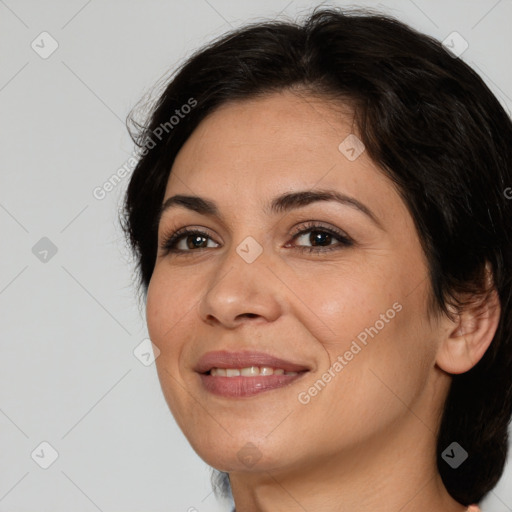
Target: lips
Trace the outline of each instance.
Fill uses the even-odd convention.
[[[195,371],[202,374],[207,374],[212,368],[239,369],[255,366],[282,369],[286,372],[295,372],[299,373],[309,371],[309,367],[302,364],[292,362],[260,352],[238,352],[216,351],[204,354],[199,360],[195,368]]]
[[[238,399],[255,396],[269,391],[287,387],[294,382],[299,380],[311,369],[307,366],[260,352],[247,351],[241,352],[216,351],[207,353],[201,357],[194,369],[199,375],[203,389],[211,394],[230,399]],[[242,369],[249,370],[249,375],[238,374],[234,369]],[[255,374],[258,367],[264,373]],[[235,375],[224,375],[227,373],[234,373]],[[212,369],[216,369],[214,373],[210,373]],[[276,372],[269,371],[274,368]]]

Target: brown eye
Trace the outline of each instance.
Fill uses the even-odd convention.
[[[212,240],[208,234],[202,231],[197,230],[183,229],[185,230],[180,230],[174,233],[169,236],[165,237],[161,247],[165,254],[170,253],[177,253],[194,252],[195,249],[207,249],[208,240]]]
[[[293,236],[293,240],[303,239],[306,242],[311,244],[311,246],[298,245],[299,250],[310,252],[325,252],[327,251],[341,249],[345,247],[352,246],[354,242],[345,234],[339,231],[316,224],[312,223],[305,226],[297,233]],[[338,241],[338,243],[332,244],[333,241]]]

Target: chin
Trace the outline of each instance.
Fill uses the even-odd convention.
[[[242,432],[238,435],[232,432],[233,437],[225,436],[226,442],[221,442],[203,437],[197,441],[189,438],[189,442],[199,457],[209,465],[220,471],[239,471],[248,472],[267,471],[294,463],[289,458],[292,453],[293,447],[276,439],[273,443],[263,435],[258,438],[249,436]]]

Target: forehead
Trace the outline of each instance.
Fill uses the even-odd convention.
[[[175,194],[207,196],[228,207],[245,208],[266,198],[265,204],[277,194],[298,189],[333,188],[373,205],[372,209],[382,216],[393,213],[393,208],[403,209],[403,204],[391,182],[373,162],[358,143],[357,131],[350,108],[338,102],[317,97],[280,92],[253,99],[227,103],[215,111],[200,123],[181,149],[176,158],[168,182],[165,198]]]

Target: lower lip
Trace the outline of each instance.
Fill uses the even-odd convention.
[[[224,377],[214,376],[207,374],[200,374],[203,385],[208,391],[216,395],[235,398],[251,396],[268,391],[284,387],[300,378],[305,372],[301,372],[296,375],[275,375],[248,377],[239,376],[229,377]]]

